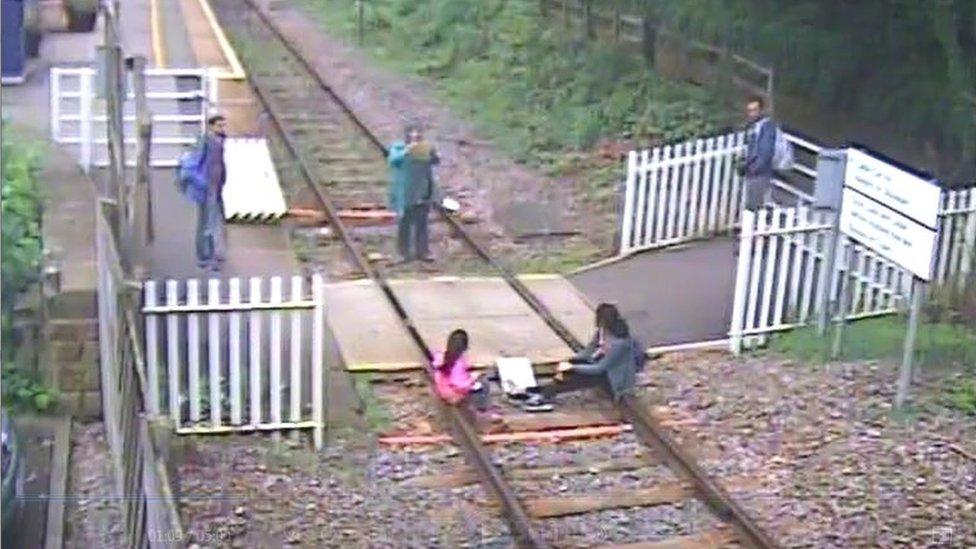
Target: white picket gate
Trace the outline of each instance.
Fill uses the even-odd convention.
[[[726,232],[737,226],[739,221],[742,188],[741,178],[735,171],[735,160],[745,153],[745,135],[742,131],[629,153],[628,159],[619,251],[622,255],[646,249],[671,245]],[[797,160],[790,177],[810,183],[815,177],[815,157],[821,146],[787,132],[787,139],[793,143]],[[790,197],[790,204],[812,204],[812,196],[783,178],[776,178],[773,183],[778,190]]]
[[[208,114],[218,100],[217,73],[211,69],[146,69],[147,100],[153,125],[151,163],[155,167],[175,167],[184,146],[194,144],[205,129]],[[104,167],[108,165],[107,142],[107,119],[104,102],[98,98],[96,69],[90,67],[52,67],[50,74],[50,125],[51,137],[54,142],[77,148],[79,163],[86,172],[93,166]],[[134,101],[131,79],[127,79],[128,92],[124,118],[124,132],[127,149],[126,164],[134,167],[136,143]]]
[[[893,313],[906,305],[911,298],[912,274],[857,242],[839,235],[835,271],[828,279],[826,265],[831,238],[831,214],[800,206],[796,208],[776,208],[756,212],[744,211],[741,228],[732,316],[729,333],[732,352],[740,352],[742,348],[764,343],[768,334],[808,324],[818,311],[826,291],[830,301],[837,302],[844,280],[851,285],[852,301],[846,318],[853,319]],[[976,251],[976,188],[944,192],[939,217],[939,236],[934,283],[963,285],[972,274]]]
[[[310,297],[306,295],[303,277],[293,276],[286,295],[282,277],[272,277],[268,282],[257,276],[249,279],[246,300],[242,294],[242,280],[236,277],[228,280],[209,279],[205,292],[201,292],[200,280],[166,281],[164,295],[155,281],[144,282],[144,314],[150,409],[155,413],[168,414],[181,434],[312,429],[316,448],[324,443],[325,418],[324,405],[324,289],[321,274],[312,276]],[[269,292],[267,299],[263,298],[265,286]]]

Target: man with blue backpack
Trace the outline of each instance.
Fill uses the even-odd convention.
[[[765,206],[771,197],[773,171],[785,171],[792,168],[793,160],[792,146],[786,139],[782,131],[764,111],[764,100],[758,96],[753,96],[746,103],[746,113],[748,124],[746,130],[746,142],[747,148],[745,157],[738,167],[740,175],[744,177],[743,208],[755,211]]]
[[[226,167],[224,161],[224,140],[226,136],[226,118],[218,114],[208,118],[208,130],[194,149],[184,154],[180,159],[179,178],[181,192],[198,205],[198,218],[195,243],[198,266],[218,272],[225,258],[224,209],[222,191],[226,181]]]

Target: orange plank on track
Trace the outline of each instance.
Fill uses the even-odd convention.
[[[493,433],[482,435],[481,438],[484,443],[524,442],[543,441],[559,442],[564,440],[592,438],[606,436],[616,436],[623,432],[628,432],[632,429],[630,425],[614,425],[612,426],[590,427],[544,431],[501,433]],[[449,435],[444,435],[397,436],[381,437],[378,443],[388,445],[425,445],[449,443],[452,439]]]

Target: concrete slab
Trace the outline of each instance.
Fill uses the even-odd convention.
[[[566,359],[571,353],[570,349],[518,295],[500,278],[468,278],[444,277],[425,280],[405,280],[391,281],[390,285],[431,349],[442,349],[451,330],[462,328],[468,331],[471,345],[469,356],[473,364],[482,367],[492,366],[498,356],[526,356],[535,364],[550,363]],[[570,311],[579,307],[569,306]]]
[[[325,293],[327,321],[339,348],[339,352],[346,369],[354,371],[361,370],[392,370],[422,368],[425,363],[424,357],[408,334],[403,328],[395,311],[389,304],[379,287],[370,280],[326,284]]]
[[[592,337],[595,324],[595,303],[590,302],[570,281],[559,275],[539,274],[541,275],[522,275],[518,277],[528,288],[576,338],[585,343]]]
[[[649,347],[716,340],[726,338],[730,322],[736,265],[734,256],[735,242],[729,238],[719,238],[657,251],[651,251],[571,276],[572,283],[592,302],[609,302],[617,304],[629,323],[633,332]]]

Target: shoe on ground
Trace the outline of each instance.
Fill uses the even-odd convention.
[[[516,393],[506,393],[507,399],[513,402],[520,403],[525,402],[529,397],[528,393],[522,392]]]
[[[529,398],[525,400],[521,406],[524,411],[531,412],[543,412],[552,411],[554,408],[552,404],[545,401],[541,394],[532,394]]]
[[[420,260],[425,263],[433,263],[435,262],[435,258],[431,255],[427,255],[423,257]]]

